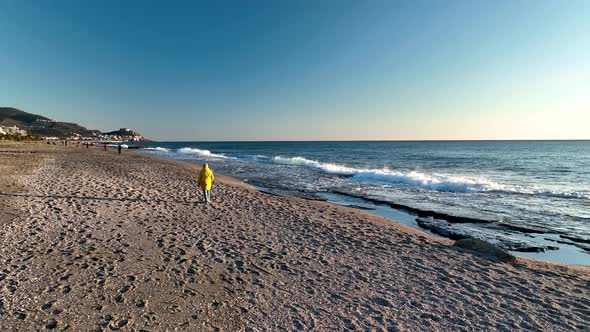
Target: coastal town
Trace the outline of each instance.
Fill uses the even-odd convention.
[[[145,139],[140,133],[129,128],[124,127],[114,131],[104,132],[94,129],[89,129],[76,123],[57,121],[41,115],[26,112],[22,110],[12,107],[0,107],[0,140],[14,140],[18,141],[27,140],[51,140],[74,141],[99,142],[135,142],[144,141]]]
[[[119,130],[107,133],[95,133],[91,136],[85,136],[78,134],[74,133],[66,138],[67,140],[76,141],[103,141],[126,142],[132,141],[134,142],[143,141],[145,138],[138,133],[129,128],[120,128]],[[50,140],[53,139],[60,139],[57,137],[45,137],[44,139]]]
[[[136,142],[144,140],[143,136],[129,128],[121,128],[117,131],[106,133],[98,133],[94,132],[90,135],[85,136],[78,133],[71,133],[68,135],[60,137],[58,136],[37,136],[26,130],[15,126],[0,126],[0,140],[13,139],[20,140],[20,139],[43,140],[58,140],[81,141],[103,141],[126,142],[132,141]]]
[[[28,133],[27,132],[27,131],[14,126],[8,127],[10,126],[0,126],[0,137],[13,135],[11,136],[17,136],[26,137]]]

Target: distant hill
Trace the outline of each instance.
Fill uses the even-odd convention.
[[[38,120],[54,121],[50,119],[42,116],[32,114],[10,107],[0,107],[0,124],[6,121],[11,122],[18,122],[22,124],[29,125],[33,123]]]
[[[73,135],[90,136],[95,136],[101,133],[97,130],[90,130],[84,127],[74,123],[61,122],[50,119],[46,117],[34,114],[28,113],[18,109],[10,107],[0,107],[0,125],[5,126],[16,126],[29,132],[34,135],[41,136],[51,136],[64,137]]]
[[[91,130],[75,123],[61,122],[38,115],[25,112],[21,110],[11,107],[0,107],[0,126],[16,126],[27,131],[33,135],[40,136],[45,136],[68,137],[73,136],[96,137],[102,134],[99,130]],[[141,135],[131,130],[124,132],[127,134],[112,134],[122,136],[134,136],[128,133],[136,134],[137,137]],[[113,132],[114,133],[118,132],[121,130]]]

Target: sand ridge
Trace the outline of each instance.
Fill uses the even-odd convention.
[[[221,177],[212,190],[213,206],[203,205],[195,183],[198,166],[136,154],[77,148],[35,146],[35,158],[20,162],[35,166],[35,171],[17,174],[1,181],[18,182],[18,189],[1,190],[0,201],[20,212],[21,218],[0,224],[0,322],[1,330],[37,330],[41,329],[162,331],[169,330],[213,331],[306,330],[444,331],[451,330],[547,330],[558,331],[587,330],[590,319],[590,279],[587,269],[523,260],[514,265],[494,262],[448,245],[448,241],[440,240],[364,212],[323,203],[268,195],[245,187],[239,181]],[[0,164],[14,163],[14,153]],[[33,148],[17,146],[18,150]]]

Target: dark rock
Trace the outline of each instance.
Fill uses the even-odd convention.
[[[424,210],[409,206],[364,196],[362,195],[336,189],[335,189],[330,192],[342,195],[357,198],[379,205],[386,205],[396,209],[405,211],[416,214],[421,218],[429,218],[443,219],[451,223],[476,223],[486,224],[498,222],[492,217],[483,217],[478,218],[454,215],[436,211]]]
[[[417,218],[416,220],[419,226],[429,230],[436,234],[455,240],[457,240],[471,237],[470,235],[465,233],[465,232],[453,229],[452,224],[444,220],[429,218]]]
[[[416,220],[419,226],[429,230],[433,233],[455,240],[470,238],[477,238],[485,241],[496,242],[498,246],[505,250],[523,252],[544,252],[547,250],[558,250],[560,247],[550,246],[544,244],[520,239],[501,234],[491,231],[486,228],[462,224],[453,224],[443,220],[431,218],[417,218]]]
[[[502,262],[515,262],[516,260],[514,256],[509,253],[505,250],[495,245],[480,239],[474,238],[469,238],[456,241],[454,245],[461,248],[469,250],[474,251],[484,256],[492,258]]]
[[[576,243],[571,241],[557,240],[555,240],[557,243],[562,244],[572,245],[576,245]]]
[[[511,224],[505,223],[499,223],[498,226],[507,229],[523,233],[528,233],[537,234],[548,233],[548,231],[546,230],[529,227],[519,226]]]
[[[583,243],[577,242],[572,242],[570,244],[579,248],[586,252],[590,252],[590,244]]]
[[[279,186],[257,179],[248,179],[243,181],[251,185],[260,192],[270,195],[274,196],[283,197],[297,197],[309,200],[320,201],[328,201],[326,199],[315,194],[315,193],[303,190],[295,190],[285,187]]]
[[[561,239],[557,239],[556,241],[557,243],[571,245],[579,248],[587,252],[590,252],[590,239],[584,237],[567,235],[560,235]]]
[[[365,206],[350,204],[352,205],[344,205],[344,206],[358,209],[365,210],[376,210],[376,208]]]
[[[557,250],[560,248],[554,246],[534,245],[530,245],[525,242],[511,241],[509,242],[503,241],[498,244],[503,248],[511,251],[526,252],[544,252],[547,250]]]
[[[575,236],[565,235],[560,235],[561,238],[567,239],[575,242],[582,243],[590,244],[590,238],[579,237]]]

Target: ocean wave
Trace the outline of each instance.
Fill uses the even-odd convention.
[[[590,200],[590,191],[583,191],[579,192],[573,191],[561,191],[539,190],[533,190],[533,192],[531,193],[525,191],[524,193],[528,193],[534,195],[549,197],[557,198],[572,199],[583,199]]]
[[[161,147],[148,147],[144,148],[145,150],[156,151],[166,152],[170,151],[169,149]]]
[[[401,185],[407,187],[444,192],[468,193],[471,192],[500,192],[560,198],[590,199],[590,192],[562,191],[543,190],[531,187],[506,185],[498,183],[482,177],[474,178],[470,177],[440,174],[436,173],[429,174],[416,171],[405,172],[393,170],[387,168],[379,169],[360,169],[332,163],[325,163],[300,157],[284,157],[279,156],[272,158],[272,162],[285,165],[296,165],[308,167],[332,174],[349,176],[352,180],[361,182],[389,184]]]
[[[272,158],[272,162],[279,164],[294,165],[298,165],[305,166],[322,170],[326,172],[334,174],[347,175],[354,175],[357,169],[344,166],[336,164],[328,163],[322,163],[317,161],[311,160],[301,157],[296,157],[288,158],[277,156]]]
[[[205,157],[216,158],[230,159],[234,159],[234,158],[226,156],[222,154],[215,154],[208,150],[197,149],[197,148],[184,147],[179,149],[178,148],[177,152],[183,154],[194,154]]]

